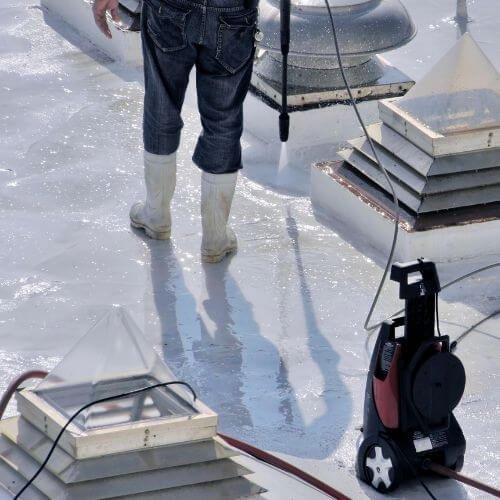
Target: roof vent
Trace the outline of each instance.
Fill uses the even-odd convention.
[[[394,49],[408,43],[416,33],[415,27],[405,8],[399,0],[330,0],[338,34],[340,48],[347,78],[358,99],[378,99],[382,97],[399,96],[405,93],[413,83],[407,76],[397,70],[376,54]],[[348,101],[348,95],[340,72],[328,12],[324,0],[291,0],[290,49],[288,60],[288,102],[292,109],[322,105],[329,103]],[[260,50],[256,60],[252,84],[255,92],[265,96],[273,107],[280,104],[281,79],[282,73],[280,33],[280,4],[278,0],[261,0],[259,4],[259,28],[264,36],[259,45]]]
[[[500,219],[500,75],[470,35],[466,33],[444,57],[402,98],[379,101],[379,116],[382,121],[369,126],[368,130],[383,164],[390,176],[401,204],[404,225],[410,232],[461,225],[473,222],[482,222]],[[350,141],[351,148],[340,151],[343,162],[318,165],[318,168],[349,188],[368,204],[376,206],[389,217],[393,216],[392,196],[384,176],[376,163],[367,139],[362,137]],[[448,249],[457,252],[460,248]]]

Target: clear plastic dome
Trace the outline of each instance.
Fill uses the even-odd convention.
[[[409,114],[432,130],[446,136],[481,129],[496,128],[500,126],[500,75],[470,35],[466,33],[448,53],[432,68],[430,72],[407,93],[404,97],[397,101],[397,107]]]
[[[116,307],[99,320],[77,343],[63,359],[37,387],[35,392],[66,417],[70,417],[80,408],[93,401],[161,383],[177,380],[152,347],[128,313],[122,308]],[[95,405],[81,413],[73,422],[85,429],[91,429],[155,418],[185,416],[197,413],[192,404],[192,394],[181,385],[172,385],[162,388],[157,388],[127,398],[123,398]]]

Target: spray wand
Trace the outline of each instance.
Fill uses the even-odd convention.
[[[282,65],[282,99],[281,112],[279,118],[279,130],[281,142],[285,142],[288,140],[289,132],[289,120],[287,100],[287,87],[288,65],[288,57],[290,41],[290,8],[291,10],[290,0],[281,0],[280,5],[280,27],[281,43]]]

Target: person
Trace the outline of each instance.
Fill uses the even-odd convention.
[[[201,253],[203,262],[218,262],[237,249],[237,238],[228,223],[238,172],[242,167],[240,140],[243,128],[243,102],[249,88],[253,65],[258,12],[255,5],[245,5],[245,0],[144,0],[141,18],[141,30],[144,64],[145,91],[143,121],[144,161],[146,200],[133,205],[130,211],[131,226],[142,228],[150,238],[165,239],[170,238],[171,226],[170,206],[176,183],[176,156],[183,124],[181,112],[190,72],[195,67],[198,104],[202,127],[193,155],[193,161],[201,170],[201,208],[202,230]],[[119,0],[94,0],[93,11],[96,24],[108,38],[112,36],[107,20],[108,11],[115,22],[119,22]]]

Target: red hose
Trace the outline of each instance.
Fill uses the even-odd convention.
[[[8,404],[13,395],[19,386],[25,381],[29,379],[34,378],[42,379],[47,376],[47,372],[42,370],[31,370],[25,372],[17,377],[11,382],[0,400],[0,419],[2,419],[3,415]]]
[[[451,469],[442,465],[432,462],[424,463],[424,467],[440,475],[456,480],[473,487],[500,498],[500,490],[463,475],[458,473]]]
[[[241,450],[257,459],[293,475],[333,498],[339,500],[350,500],[350,497],[346,496],[329,485],[323,482],[300,469],[277,457],[251,445],[226,435],[218,433],[219,436],[232,446]]]

